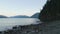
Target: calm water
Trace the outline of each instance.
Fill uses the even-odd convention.
[[[39,20],[40,19],[34,18],[0,18],[0,31],[1,31],[5,30],[10,29],[14,26],[19,25],[25,25],[36,24],[40,23]]]

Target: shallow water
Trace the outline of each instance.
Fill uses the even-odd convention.
[[[20,25],[25,25],[36,24],[40,23],[40,20],[36,18],[0,18],[0,31],[7,30],[8,29],[12,29],[13,26]]]

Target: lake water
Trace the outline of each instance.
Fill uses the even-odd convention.
[[[39,24],[40,22],[40,20],[36,18],[0,18],[0,31],[1,31],[5,30],[10,29],[14,26],[19,25],[26,25],[35,24]]]

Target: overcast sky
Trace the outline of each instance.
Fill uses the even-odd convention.
[[[40,11],[45,3],[46,3],[47,0],[0,0],[0,15],[10,16],[19,15],[25,15],[30,16],[37,12],[41,12]]]

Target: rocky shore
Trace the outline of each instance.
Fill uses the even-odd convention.
[[[22,25],[12,27],[12,29],[9,29],[5,31],[1,31],[0,34],[60,34],[60,0],[47,0],[47,2],[45,6],[44,6],[42,11],[41,12],[39,16],[39,19],[44,23],[36,24],[26,25],[20,26]]]
[[[21,26],[22,25],[12,27],[12,29],[9,29],[5,31],[0,31],[0,34],[60,34],[60,19],[59,21],[55,21],[47,23],[46,21],[46,23],[42,23],[33,25],[34,24],[29,25],[25,25]]]
[[[42,31],[42,25],[40,24],[32,24],[30,25],[24,25],[20,26],[22,25],[16,26],[15,26],[11,29],[9,29],[5,31],[1,31],[0,34],[40,34],[41,32],[39,31]],[[44,26],[44,25],[43,24],[43,26]]]

